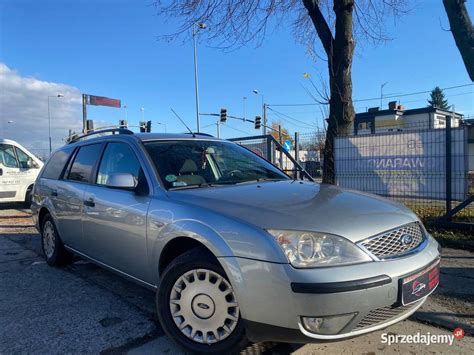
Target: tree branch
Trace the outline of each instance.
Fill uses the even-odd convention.
[[[303,0],[303,3],[315,27],[321,42],[326,53],[329,59],[332,55],[332,51],[333,43],[334,39],[331,31],[329,26],[320,9],[318,0]]]

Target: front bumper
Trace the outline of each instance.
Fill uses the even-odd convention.
[[[254,341],[285,341],[304,342],[334,340],[356,336],[386,327],[408,317],[420,307],[426,298],[407,306],[400,306],[399,289],[399,280],[405,276],[430,265],[439,258],[438,245],[434,239],[429,238],[426,247],[419,253],[402,258],[347,266],[309,269],[296,269],[288,264],[273,263],[240,258],[219,258],[230,279],[237,296],[242,317],[250,325],[248,328],[249,338]],[[354,317],[336,334],[317,334],[307,331],[302,324],[302,317],[325,317],[346,314],[353,313]],[[325,285],[329,288],[313,291],[295,288],[295,285]],[[350,285],[353,280],[367,280],[368,287],[344,288]],[[273,331],[256,331],[255,324],[264,325]],[[343,288],[332,292],[328,285],[342,286]],[[281,333],[292,334],[293,340],[284,338]],[[275,331],[276,328],[288,331],[284,332]]]

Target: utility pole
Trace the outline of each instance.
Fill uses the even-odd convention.
[[[266,130],[267,124],[267,104],[263,103],[263,123],[264,121],[263,130],[263,135],[265,135],[267,134]]]
[[[89,95],[83,94],[82,95],[83,116],[83,130],[82,130],[84,134],[87,132],[87,106],[86,108],[87,102],[87,96]]]

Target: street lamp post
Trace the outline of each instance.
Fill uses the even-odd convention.
[[[49,138],[49,153],[50,157],[52,153],[52,147],[51,128],[51,124],[50,105],[50,98],[54,97],[59,98],[64,97],[64,95],[59,93],[60,94],[54,95],[49,95],[47,99],[48,99],[48,120]]]
[[[389,82],[384,82],[386,83],[381,84],[380,93],[380,108],[382,111],[383,99],[383,89],[388,83]]]
[[[253,93],[261,97],[263,122],[263,134],[266,135],[267,129],[267,120],[266,109],[266,105],[264,101],[264,97],[256,88],[255,90],[254,88]]]
[[[166,124],[161,122],[155,122],[159,125],[160,125],[164,126],[164,132],[167,133],[167,131]]]
[[[197,130],[198,134],[200,131],[200,123],[199,102],[199,94],[198,77],[197,54],[197,44],[196,42],[197,30],[204,29],[207,27],[206,24],[202,23],[194,23],[192,27],[192,35],[194,55],[194,65],[195,87],[195,92],[196,110]]]

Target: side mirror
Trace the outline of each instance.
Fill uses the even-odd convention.
[[[29,169],[36,168],[36,165],[34,161],[32,161],[34,160],[30,158],[29,160],[28,158],[27,164],[27,168]]]
[[[111,188],[128,189],[133,189],[137,186],[137,182],[135,178],[132,174],[126,173],[117,173],[115,174],[111,174],[108,178],[106,184],[106,186]]]

